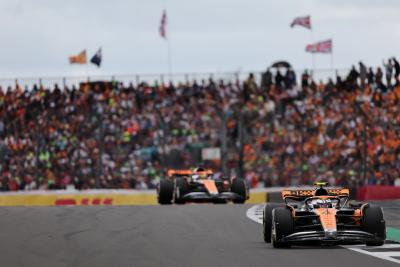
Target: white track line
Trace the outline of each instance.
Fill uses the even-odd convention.
[[[400,260],[392,257],[400,257],[400,244],[384,244],[386,245],[376,247],[372,246],[368,247],[364,245],[351,245],[341,246],[350,250],[368,255],[400,264]],[[263,224],[263,211],[265,204],[255,205],[248,209],[246,213],[246,216],[253,221],[260,224]],[[378,248],[381,252],[368,251],[364,249],[373,250]],[[390,251],[390,249],[393,249],[397,247],[399,251]],[[388,252],[383,250],[388,249]]]
[[[368,249],[372,249],[374,248],[382,250],[387,249],[393,248],[397,248],[399,249],[398,253],[397,251],[391,251],[373,252],[364,250],[363,248],[367,248],[364,246],[357,247],[351,246],[353,247],[347,246],[343,246],[350,250],[365,254],[382,259],[394,262],[400,264],[400,260],[399,260],[393,257],[399,257],[400,259],[400,245],[386,244],[385,245],[377,247],[368,247]]]
[[[263,211],[264,205],[257,205],[253,206],[247,210],[246,215],[248,218],[256,222],[256,223],[263,224]]]

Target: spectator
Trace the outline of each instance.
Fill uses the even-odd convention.
[[[275,79],[275,83],[277,87],[282,88],[283,88],[283,84],[284,78],[279,69],[278,68],[276,74]]]
[[[355,88],[357,85],[357,80],[360,76],[359,72],[357,72],[357,71],[354,65],[353,65],[350,72],[349,73],[347,77],[347,79],[348,89],[351,90],[355,89]]]
[[[393,71],[394,65],[393,67],[392,61],[390,58],[386,64],[383,60],[383,65],[385,69],[386,83],[387,87],[391,88],[391,83],[393,75]]]
[[[301,87],[296,85],[294,72],[290,69],[284,77],[278,72],[276,82],[264,78],[262,86],[258,85],[252,73],[243,84],[210,80],[182,84],[142,83],[135,86],[131,83],[125,87],[117,83],[97,83],[83,84],[78,88],[47,88],[37,85],[30,91],[17,86],[13,89],[0,90],[0,190],[64,189],[71,186],[82,190],[99,186],[103,188],[132,188],[141,189],[154,188],[162,176],[164,167],[189,167],[201,161],[201,147],[220,147],[222,122],[221,115],[227,115],[228,167],[239,173],[237,168],[242,162],[243,176],[254,186],[266,185],[281,186],[309,183],[322,176],[337,185],[394,184],[398,180],[400,164],[399,117],[400,86],[396,84],[389,92],[384,83],[382,70],[378,68],[375,76],[370,67],[367,76],[368,84],[356,81],[362,76],[354,68],[343,82],[339,75],[336,84],[331,80],[317,84],[309,76],[307,71],[303,72]],[[361,171],[364,157],[362,153],[365,144],[367,148],[367,173],[365,179]],[[217,170],[220,170],[220,161],[208,163]],[[364,145],[364,133],[369,137]],[[397,62],[393,60],[395,74]]]
[[[383,83],[383,73],[380,67],[379,68],[378,66],[377,71],[375,75],[375,80],[377,87],[381,89],[382,91],[386,92],[387,88]]]
[[[360,72],[360,76],[361,86],[364,86],[365,85],[365,81],[367,77],[367,69],[365,65],[360,61],[359,64]]]
[[[269,68],[267,68],[266,73],[265,71],[262,75],[262,79],[261,82],[262,86],[266,89],[269,89],[272,84],[273,80],[272,79],[272,74]]]
[[[309,86],[309,82],[310,76],[307,70],[305,70],[302,75],[301,81],[301,85],[302,87],[306,87]]]
[[[371,67],[370,66],[367,74],[367,77],[368,85],[371,85],[375,83],[375,78],[374,73]]]
[[[400,79],[400,65],[398,61],[397,61],[395,57],[392,58],[395,72],[394,77],[396,82],[396,86],[398,86],[400,82],[399,83]]]

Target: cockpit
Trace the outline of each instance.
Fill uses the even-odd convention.
[[[304,203],[304,208],[310,210],[320,208],[336,208],[340,207],[340,199],[336,198],[329,198],[325,199],[317,198],[313,197],[313,198],[306,199]]]

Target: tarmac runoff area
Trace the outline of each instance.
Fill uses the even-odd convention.
[[[1,266],[216,266],[272,266],[321,267],[354,266],[373,267],[400,266],[395,260],[400,258],[400,245],[391,242],[381,247],[350,246],[320,247],[293,247],[289,249],[275,249],[269,244],[264,243],[262,236],[262,225],[248,218],[246,214],[255,205],[224,205],[200,204],[199,205],[141,206],[92,206],[46,207],[0,207],[0,238]],[[398,235],[400,224],[400,201],[381,203],[387,223],[395,233],[390,235]]]

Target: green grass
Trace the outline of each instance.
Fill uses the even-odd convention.
[[[400,242],[400,229],[393,228],[391,227],[387,227],[386,229],[387,235],[387,239],[393,241]]]

